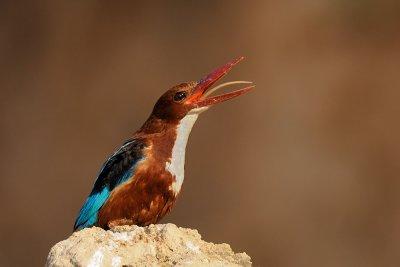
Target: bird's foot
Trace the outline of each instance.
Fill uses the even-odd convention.
[[[133,220],[124,218],[125,219],[121,219],[113,220],[109,222],[108,223],[108,227],[111,229],[116,227],[117,226],[128,225],[132,225],[134,224]]]

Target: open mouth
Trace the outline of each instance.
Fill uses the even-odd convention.
[[[246,81],[233,81],[224,83],[212,88],[213,83],[214,84],[229,72],[232,68],[234,66],[244,59],[244,57],[239,57],[218,68],[200,80],[194,89],[191,97],[190,101],[196,105],[196,107],[204,107],[213,105],[236,97],[246,93],[255,87],[252,82]],[[215,96],[209,96],[214,92],[220,89],[229,86],[236,84],[251,84],[249,86],[223,94]]]

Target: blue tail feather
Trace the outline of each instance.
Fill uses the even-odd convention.
[[[109,189],[105,186],[102,191],[92,194],[88,197],[81,209],[75,223],[74,228],[79,230],[80,229],[93,226],[97,221],[98,212],[101,207],[109,197],[110,193]]]

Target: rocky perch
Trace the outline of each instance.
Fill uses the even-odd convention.
[[[96,227],[84,229],[74,233],[67,239],[60,242],[53,246],[47,258],[46,266],[138,266],[251,266],[251,258],[245,253],[234,253],[228,244],[215,244],[206,242],[202,240],[200,234],[195,230],[178,227],[173,224],[159,224],[145,227],[131,226],[120,226],[107,231]]]

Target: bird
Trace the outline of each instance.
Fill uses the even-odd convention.
[[[238,57],[221,66],[199,80],[179,84],[166,91],[157,101],[149,117],[142,126],[109,157],[101,167],[90,193],[80,210],[74,224],[74,231],[95,226],[107,229],[122,225],[130,225],[145,226],[156,223],[171,210],[181,190],[184,179],[184,172],[186,145],[192,128],[200,114],[217,104],[244,94],[254,88],[253,82],[237,81],[228,82],[212,87],[219,80],[224,76],[238,63],[245,57]],[[210,96],[214,91],[235,84],[247,84],[244,88],[236,90],[215,96]]]

